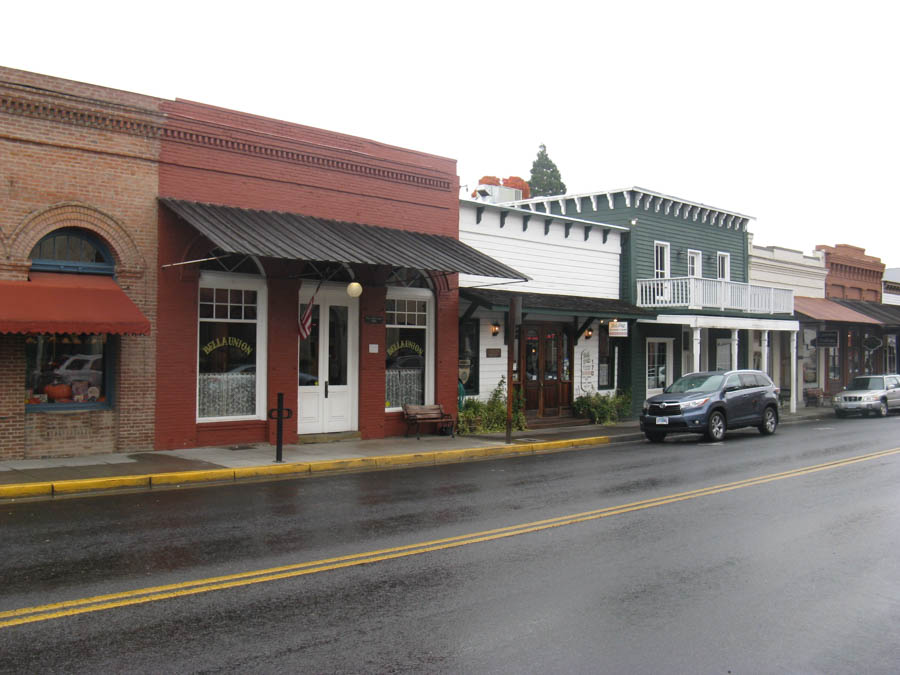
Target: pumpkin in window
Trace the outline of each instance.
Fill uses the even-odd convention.
[[[45,386],[44,391],[51,400],[58,402],[62,402],[62,399],[70,399],[72,395],[72,389],[69,384],[61,383],[56,383]]]

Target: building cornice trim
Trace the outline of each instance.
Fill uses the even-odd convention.
[[[384,167],[352,159],[344,159],[308,151],[295,149],[274,143],[237,139],[222,134],[181,128],[172,124],[173,118],[162,113],[151,113],[158,121],[82,108],[54,102],[36,100],[3,92],[0,96],[0,113],[146,138],[192,145],[333,171],[442,191],[450,191],[454,186],[451,180],[402,169]],[[284,138],[285,143],[290,143],[292,139]]]

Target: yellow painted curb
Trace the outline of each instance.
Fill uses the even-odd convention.
[[[534,452],[563,449],[582,446],[591,445],[608,444],[611,439],[607,436],[591,437],[553,441],[537,442],[533,444]]]
[[[354,458],[350,459],[337,460],[314,462],[310,463],[310,471],[313,473],[327,471],[336,471],[360,468],[371,468],[376,466],[376,458]]]
[[[517,454],[531,454],[533,450],[532,444],[513,444],[509,445],[497,446],[489,448],[485,455],[486,456],[508,455]]]
[[[157,485],[176,485],[185,483],[215,481],[233,480],[235,473],[234,469],[218,469],[216,470],[192,471],[177,472],[158,474],[154,474],[150,476],[150,483],[151,487]]]
[[[49,482],[44,482],[40,483],[30,483],[20,484],[0,485],[0,499],[7,499],[23,497],[42,496],[51,496],[53,492],[53,483]]]
[[[377,466],[408,465],[411,464],[435,464],[435,459],[439,452],[429,452],[427,453],[412,453],[396,455],[381,456],[374,458]]]
[[[449,450],[436,453],[435,458],[436,462],[440,463],[445,462],[450,462],[461,461],[468,458],[484,456],[488,448],[470,448],[466,449]]]
[[[285,464],[274,464],[270,466],[257,466],[237,468],[234,469],[234,478],[236,479],[275,475],[310,473],[310,463],[287,463]]]
[[[101,478],[78,479],[53,482],[53,494],[68,494],[98,490],[131,487],[150,487],[150,475],[137,475],[133,476],[125,476]]]

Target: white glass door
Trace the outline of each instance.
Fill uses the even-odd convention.
[[[308,337],[299,341],[298,408],[298,434],[326,433],[357,430],[358,336],[358,299],[348,297],[342,285],[338,287],[322,287],[316,295],[312,313],[311,331]],[[300,290],[299,309],[301,315],[307,306],[312,289]]]

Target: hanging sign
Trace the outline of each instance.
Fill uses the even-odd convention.
[[[609,337],[628,337],[628,325],[627,321],[621,321],[613,320],[608,324],[609,332]]]
[[[872,335],[866,335],[863,341],[864,348],[868,351],[873,351],[881,347],[883,343],[881,339],[876,336]]]
[[[815,340],[815,347],[836,347],[838,344],[838,331],[834,330],[828,331],[819,331]]]

